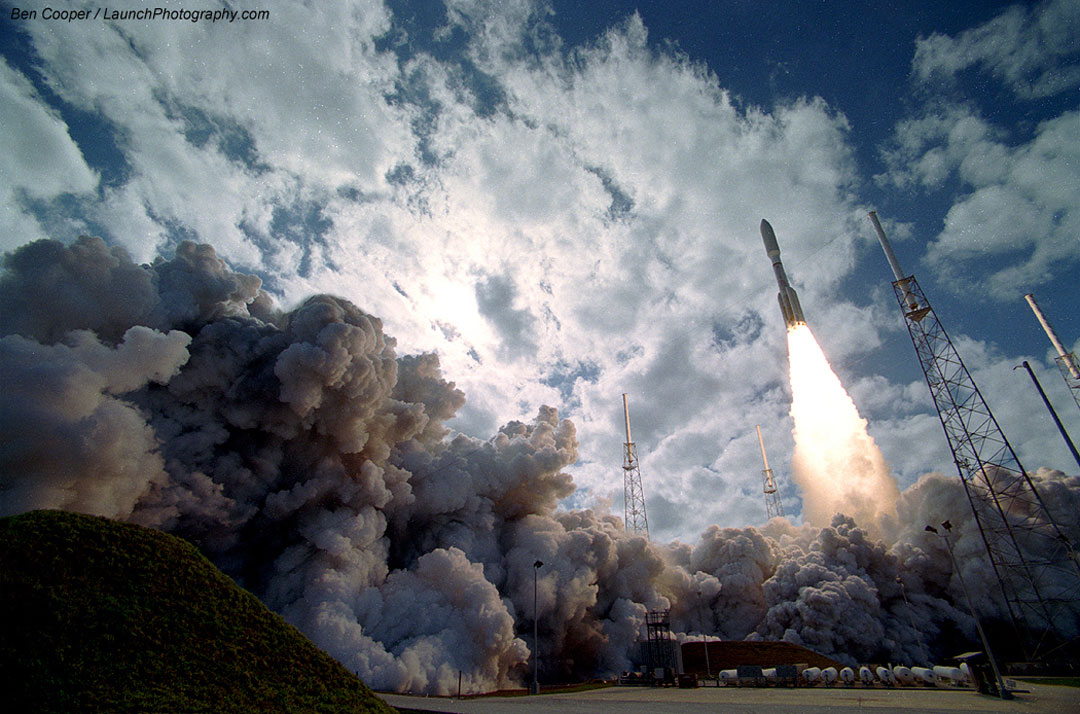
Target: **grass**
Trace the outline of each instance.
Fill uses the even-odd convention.
[[[0,520],[0,669],[6,681],[5,696],[7,711],[47,712],[232,713],[266,712],[331,714],[394,711],[341,665],[217,569],[189,543],[158,531],[96,517],[56,511],[37,511]]]

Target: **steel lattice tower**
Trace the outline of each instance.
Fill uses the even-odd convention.
[[[1070,630],[1068,619],[1077,617],[1074,608],[1080,596],[1080,569],[1071,545],[1044,504],[914,277],[894,281],[893,285],[967,495],[1010,615],[1017,625],[1024,621],[1030,630],[1037,631],[1030,655],[1037,656],[1041,647],[1062,642],[1061,632]],[[1052,633],[1056,642],[1047,641]]]
[[[624,522],[625,528],[635,535],[649,536],[643,489],[635,446],[631,436],[627,396],[624,392],[623,397],[626,434],[626,441],[624,445]]]
[[[1056,357],[1055,360],[1070,391],[1078,407],[1080,407],[1080,376],[1076,376],[1080,370],[1080,362],[1074,352],[1070,352],[1065,355]]]
[[[914,277],[900,277],[901,271],[874,213],[870,215],[897,279],[893,286],[978,527],[1012,622],[1028,649],[1027,656],[1037,658],[1067,641],[1061,634],[1075,629],[1080,591],[1080,563],[1073,548],[1046,507]]]
[[[764,468],[762,471],[763,487],[768,519],[779,516],[782,517],[785,515],[783,507],[773,475],[768,463],[760,427],[758,424],[756,427],[763,460]]]

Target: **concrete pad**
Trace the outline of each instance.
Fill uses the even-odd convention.
[[[695,712],[733,714],[856,714],[860,712],[918,712],[928,714],[1080,714],[1080,692],[1077,688],[1023,684],[1031,693],[1016,695],[1015,700],[1005,701],[979,694],[970,689],[920,688],[791,688],[704,688],[693,689],[614,687],[578,693],[509,697],[483,697],[460,699],[381,694],[394,707],[452,714],[688,714]]]

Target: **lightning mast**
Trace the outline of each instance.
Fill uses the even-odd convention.
[[[913,275],[904,277],[875,212],[868,213],[895,276],[893,286],[967,496],[1007,610],[1031,657],[1039,658],[1067,642],[1064,636],[1077,616],[1076,607],[1080,597],[1080,565],[1070,542],[1059,528],[1005,436]]]
[[[627,396],[624,392],[623,399],[626,434],[626,441],[624,445],[624,520],[625,528],[635,535],[644,535],[647,540],[649,536],[643,489],[635,446],[631,436]]]
[[[756,427],[764,465],[762,473],[764,493],[768,519],[779,516],[782,517],[785,515],[782,502],[778,495],[777,490],[772,471],[769,466],[763,441],[760,425]]]
[[[1058,356],[1056,361],[1073,398],[1080,408],[1080,362],[1074,352],[1067,352],[1049,322],[1043,314],[1036,302],[1033,295],[1029,293],[1024,296],[1057,352]]]

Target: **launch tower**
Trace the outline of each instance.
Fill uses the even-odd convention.
[[[773,475],[772,471],[769,466],[763,441],[760,425],[756,427],[763,460],[764,468],[762,472],[763,486],[768,519],[779,516],[782,517],[785,515],[783,507]]]
[[[1029,293],[1024,296],[1043,328],[1058,354],[1056,361],[1067,385],[1078,407],[1080,407],[1080,362],[1074,352],[1067,352],[1049,322],[1043,314],[1035,300],[1033,295]]]
[[[628,408],[627,394],[623,393],[623,399],[626,434],[626,441],[624,445],[624,522],[625,528],[635,535],[644,535],[647,540],[649,536],[643,489],[635,445],[632,441]]]
[[[1006,608],[1030,658],[1041,659],[1067,640],[1063,637],[1080,601],[1080,567],[1073,547],[1054,520],[1001,429],[913,275],[904,277],[875,212],[869,214],[896,279],[892,284],[933,399],[964,488],[1001,591]]]

